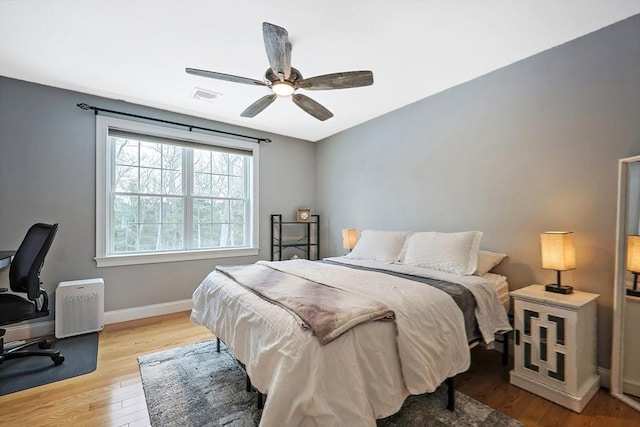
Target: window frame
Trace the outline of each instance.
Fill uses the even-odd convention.
[[[259,166],[259,144],[251,142],[200,133],[107,116],[96,115],[96,253],[95,260],[98,267],[103,267],[209,259],[248,256],[257,256],[259,249],[259,195],[258,188]],[[112,213],[108,211],[109,204],[111,175],[110,155],[107,142],[110,128],[156,137],[172,139],[183,143],[240,150],[251,152],[251,165],[249,173],[250,213],[248,217],[250,221],[250,245],[241,248],[189,249],[173,251],[108,255],[110,217]]]

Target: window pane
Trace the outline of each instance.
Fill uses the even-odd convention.
[[[156,251],[161,248],[159,248],[159,233],[161,225],[159,224],[140,224],[140,241],[139,250],[144,251]]]
[[[193,149],[194,168],[194,172],[199,173],[211,173],[211,152],[203,150]]]
[[[140,201],[141,223],[152,224],[159,224],[161,221],[161,197],[147,197],[141,196]]]
[[[138,168],[131,166],[116,166],[115,170],[114,181],[114,187],[116,192],[138,192]]]
[[[230,230],[228,224],[212,224],[212,241],[213,239],[212,247],[226,247],[228,246]]]
[[[234,201],[236,200],[230,202],[231,209],[231,213],[230,222],[236,224],[245,224],[245,201]]]
[[[161,144],[140,141],[140,166],[142,166],[158,168],[162,167],[161,161],[161,157],[162,151]]]
[[[183,229],[181,224],[163,224],[161,231],[161,249],[166,250],[179,249],[183,249]]]
[[[161,190],[161,169],[140,168],[140,193],[153,194],[160,194]]]
[[[212,173],[216,174],[227,175],[228,173],[228,165],[229,155],[225,153],[217,152],[212,152]]]
[[[164,145],[162,148],[162,165],[163,169],[178,170],[176,171],[182,170],[182,158],[183,148],[178,146]]]
[[[207,174],[199,173],[194,173],[194,183],[193,187],[194,187],[193,191],[195,196],[207,196],[211,195],[211,175]]]
[[[228,183],[229,177],[224,175],[212,175],[212,179],[211,194],[215,197],[228,197],[229,193],[228,190]]]
[[[212,231],[212,224],[202,223],[194,223],[193,230],[194,248],[200,249],[203,248],[209,248],[214,246]]]
[[[112,219],[113,229],[112,244],[115,252],[131,252],[137,250],[138,232],[137,224],[138,214],[138,196],[120,196],[116,195],[114,198],[114,207]]]
[[[237,198],[245,198],[245,181],[243,177],[230,177],[230,197]]]
[[[213,221],[212,201],[209,199],[194,199],[193,208],[193,220],[194,224],[200,224],[204,223],[211,224]]]
[[[234,155],[229,155],[230,175],[239,176],[244,176],[245,174],[244,168],[245,160],[246,156]]]
[[[213,219],[212,217],[214,223],[229,223],[229,200],[213,200]]]
[[[134,224],[138,222],[138,196],[131,196],[115,195],[114,197],[113,222],[114,226],[126,227],[131,224]]]
[[[113,138],[115,141],[115,164],[123,165],[138,166],[138,142],[121,138]]]
[[[241,246],[245,245],[245,228],[243,224],[231,224],[231,237],[230,246]]]
[[[183,211],[183,200],[180,198],[172,198],[166,197],[162,199],[162,224],[182,224],[184,220]]]
[[[118,224],[114,224],[114,237],[113,235],[114,252],[118,253],[127,252],[133,252],[137,251],[137,240],[138,236],[137,231],[139,227],[135,224],[126,225]]]
[[[183,194],[182,187],[182,175],[181,171],[168,170],[164,170],[162,173],[162,190],[163,194],[179,195]]]

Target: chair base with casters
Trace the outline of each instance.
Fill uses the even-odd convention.
[[[14,323],[17,314],[26,319],[31,319],[45,316],[49,313],[47,309],[48,299],[45,291],[41,290],[43,301],[43,305],[44,311],[38,310],[34,304],[16,295],[7,294],[0,297],[0,365],[3,361],[15,359],[31,356],[39,356],[50,357],[55,366],[64,363],[64,356],[56,349],[50,349],[51,345],[49,342],[42,338],[30,341],[7,350],[4,349],[4,337],[6,330],[1,327],[9,323]],[[38,350],[27,348],[38,345]],[[11,322],[4,318],[5,316],[11,318]]]
[[[16,359],[31,356],[41,356],[50,357],[55,366],[64,363],[64,357],[60,352],[60,350],[54,349],[50,349],[51,345],[49,342],[44,339],[39,339],[19,345],[8,350],[4,350],[3,345],[3,338],[0,336],[0,366],[6,360]],[[27,347],[38,345],[39,350],[26,350]],[[5,330],[0,330],[0,334],[4,336]]]

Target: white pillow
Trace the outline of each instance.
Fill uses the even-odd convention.
[[[359,239],[354,248],[346,257],[353,259],[380,261],[388,263],[393,263],[397,261],[407,236],[407,232],[384,231],[368,230],[363,230]]]
[[[478,258],[476,270],[473,275],[483,276],[500,263],[506,256],[506,254],[492,252],[488,251],[480,250],[478,253]]]
[[[477,266],[480,241],[483,233],[478,231],[471,231],[467,232],[450,233],[430,232],[423,232],[415,233],[409,238],[405,257],[404,264],[413,265],[447,272],[460,275],[472,275]]]

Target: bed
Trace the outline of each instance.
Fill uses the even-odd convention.
[[[414,233],[397,236],[390,250],[388,241],[367,246],[367,233],[363,231],[361,249],[356,245],[352,256],[328,258],[321,262],[298,260],[256,263],[253,268],[266,270],[344,290],[350,294],[383,302],[394,314],[394,321],[366,321],[339,333],[325,344],[292,313],[242,285],[241,280],[222,266],[209,274],[194,292],[191,320],[207,327],[226,344],[232,354],[244,365],[254,387],[268,396],[261,418],[260,426],[331,426],[335,425],[374,426],[376,420],[396,413],[408,395],[432,392],[447,379],[467,370],[470,363],[469,344],[479,342],[492,346],[495,334],[510,329],[504,305],[499,296],[508,286],[503,276],[463,275],[435,269],[425,259],[423,246],[420,263],[411,263],[416,254],[406,247]],[[453,294],[471,294],[475,303],[470,322],[454,297],[444,287],[452,289]],[[467,266],[475,271],[478,261],[478,245],[466,255],[474,258]],[[377,256],[366,252],[372,247]]]

